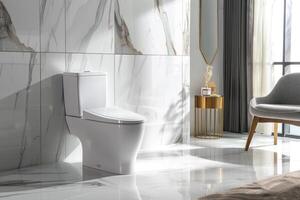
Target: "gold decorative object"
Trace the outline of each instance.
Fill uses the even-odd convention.
[[[195,99],[195,137],[204,138],[218,138],[223,136],[223,114],[224,100],[223,96],[217,95],[213,95],[211,96],[196,96]]]
[[[214,81],[210,81],[208,84],[208,87],[212,89],[211,90],[212,95],[216,95],[217,94],[217,90],[216,83]]]
[[[211,65],[207,65],[206,72],[204,76],[205,87],[208,87],[209,82],[210,82],[213,75],[213,67]]]

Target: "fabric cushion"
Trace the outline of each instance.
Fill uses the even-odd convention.
[[[258,104],[260,105],[256,105],[256,109],[261,110],[266,112],[279,113],[291,113],[300,112],[300,106],[294,105],[275,104]]]
[[[264,104],[266,103],[261,104],[257,104],[256,98],[255,98],[251,100],[250,105],[250,113],[255,116],[265,118],[278,119],[287,120],[300,121],[300,105],[279,104]]]

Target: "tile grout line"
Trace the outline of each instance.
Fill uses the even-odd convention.
[[[42,131],[43,133],[42,127],[43,123],[42,122],[43,117],[42,114],[42,55],[43,54],[39,53],[40,63],[39,61],[40,73],[40,84],[39,82],[40,90],[40,164],[42,164],[43,156],[42,157],[43,151],[42,146],[43,136]],[[39,49],[40,53],[42,50],[42,31],[41,8],[41,0],[39,0],[39,34],[39,42],[40,40]]]
[[[64,0],[64,37],[65,35],[64,42],[64,56],[65,58],[64,63],[65,61],[64,66],[65,64],[64,69],[65,67],[64,71],[66,71],[67,67],[67,39],[67,0]],[[65,137],[64,154],[66,154],[62,156],[65,158],[67,154],[67,136],[65,136]],[[64,94],[63,94],[63,98],[64,98]],[[62,92],[64,93],[64,91]],[[64,101],[66,100],[62,100]]]

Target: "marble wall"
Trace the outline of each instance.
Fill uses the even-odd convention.
[[[107,100],[109,105],[116,105],[141,114],[147,118],[143,149],[150,149],[159,146],[187,140],[189,133],[189,23],[190,0],[21,0],[0,0],[0,170],[19,168],[36,164],[53,162],[63,160],[71,162],[80,161],[80,144],[78,140],[70,135],[65,120],[65,114],[63,94],[62,73],[66,71],[103,71],[108,73],[109,94]]]

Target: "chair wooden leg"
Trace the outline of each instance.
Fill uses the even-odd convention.
[[[274,145],[277,145],[278,135],[278,123],[274,123]]]
[[[259,118],[255,116],[252,121],[251,128],[250,128],[248,137],[245,148],[245,151],[248,151],[249,149],[250,144],[252,140],[254,134],[258,123],[259,122]]]

